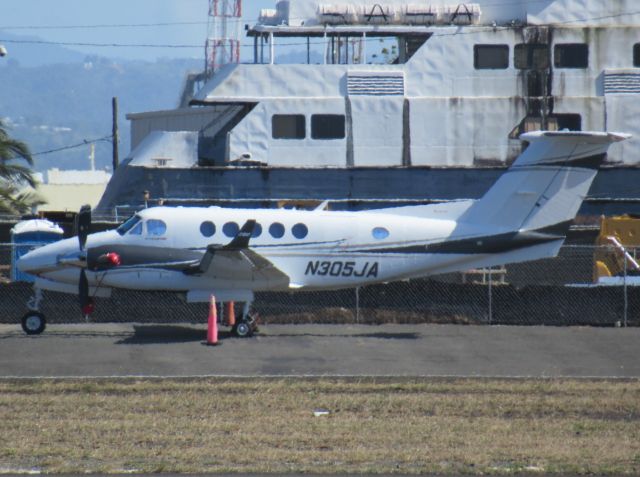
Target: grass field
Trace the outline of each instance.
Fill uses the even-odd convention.
[[[516,472],[561,472],[611,474],[640,473],[640,381],[432,379],[398,379],[261,379],[0,381],[0,472],[39,470],[46,472],[291,472],[369,472],[501,474]],[[313,416],[316,409],[328,409],[329,415]]]

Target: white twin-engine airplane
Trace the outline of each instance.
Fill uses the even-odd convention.
[[[243,316],[233,331],[240,336],[250,335],[254,328],[249,306],[256,291],[336,289],[533,260],[555,256],[611,144],[630,137],[619,133],[561,131],[526,133],[520,137],[530,145],[481,199],[355,212],[312,210],[155,207],[140,211],[115,230],[90,234],[91,210],[86,206],[79,215],[78,238],[66,239],[29,252],[18,261],[18,269],[36,276],[36,297],[41,297],[41,290],[78,293],[84,313],[91,311],[93,296],[108,297],[113,288],[165,291],[185,294],[188,302],[207,302],[213,294],[218,301],[244,301]],[[31,335],[43,332],[46,318],[37,311],[38,299],[33,299],[22,322],[24,330]]]

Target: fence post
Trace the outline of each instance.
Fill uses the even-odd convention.
[[[628,299],[627,276],[627,253],[625,249],[624,258],[624,272],[623,279],[624,301],[624,305],[623,326],[627,328],[628,306]]]
[[[360,288],[359,286],[355,288],[356,308],[356,323],[359,323],[360,312],[359,299],[359,292]]]
[[[489,267],[488,289],[488,323],[492,325],[492,267]]]

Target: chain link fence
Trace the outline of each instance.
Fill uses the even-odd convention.
[[[484,269],[420,279],[334,291],[257,292],[253,307],[263,323],[358,323],[369,324],[392,323],[450,323],[473,324],[629,326],[638,326],[640,322],[640,277],[635,276],[631,257],[621,259],[612,248],[578,245],[568,245],[563,247],[558,257],[488,270]],[[111,299],[96,298],[96,310],[90,319],[96,322],[205,323],[207,315],[207,304],[188,304],[174,293],[114,290]],[[33,293],[31,283],[10,281],[12,245],[0,243],[0,323],[18,323],[26,310],[26,304]],[[71,323],[85,321],[79,309],[77,296],[45,291],[41,309],[50,323]],[[613,265],[615,285],[604,286],[594,283],[594,258],[617,261],[617,269]]]

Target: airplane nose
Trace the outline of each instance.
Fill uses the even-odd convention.
[[[32,250],[19,258],[16,264],[17,268],[20,272],[33,274],[37,274],[37,272],[45,267],[49,257],[43,252],[45,246]]]
[[[22,272],[37,275],[49,270],[54,269],[58,266],[60,257],[79,251],[77,240],[71,239],[66,239],[60,241],[45,245],[30,251],[18,259],[16,265],[18,270]]]

